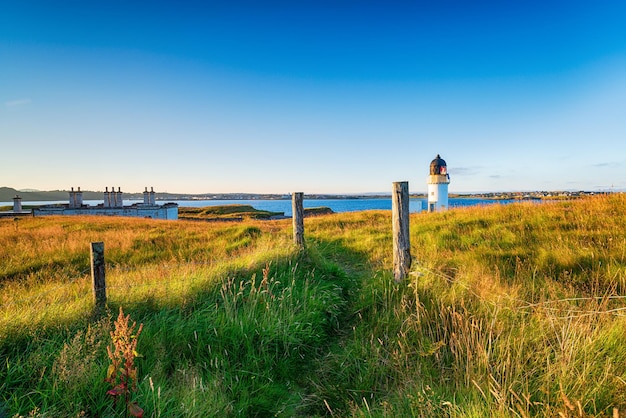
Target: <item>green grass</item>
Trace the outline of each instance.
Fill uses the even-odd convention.
[[[395,284],[391,274],[391,213],[382,211],[327,215],[305,220],[306,252],[301,252],[291,244],[291,221],[224,223],[166,222],[156,220],[58,217],[0,221],[0,402],[6,415],[77,416],[116,416],[104,381],[108,364],[106,352],[113,318],[119,307],[145,327],[139,338],[139,384],[136,399],[149,416],[434,416],[449,417],[612,416],[614,408],[626,415],[625,301],[621,296],[626,290],[626,195],[614,195],[565,202],[478,207],[411,216],[412,274],[403,284]],[[104,241],[107,264],[108,312],[93,312],[88,274],[90,241]]]
[[[13,211],[14,207],[13,205],[8,205],[6,206],[0,206],[0,212],[7,211]],[[29,210],[40,207],[40,205],[22,205],[22,210]]]
[[[275,212],[260,210],[256,209],[249,205],[231,204],[232,205],[210,206],[198,208],[192,207],[179,207],[179,219],[202,220],[232,220],[255,219],[267,219],[273,216],[283,215],[283,212]]]
[[[179,219],[183,220],[226,221],[240,221],[252,219],[260,219],[267,220],[273,217],[279,217],[285,214],[282,212],[276,212],[260,210],[249,205],[235,204],[230,205],[210,206],[198,208],[192,207],[179,207]],[[315,207],[313,208],[304,208],[304,217],[326,215],[334,213],[329,207]]]

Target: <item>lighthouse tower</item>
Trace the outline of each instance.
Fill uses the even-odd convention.
[[[428,180],[428,212],[433,212],[446,210],[448,207],[448,184],[450,183],[450,179],[447,170],[446,162],[438,154],[430,165],[430,174]]]

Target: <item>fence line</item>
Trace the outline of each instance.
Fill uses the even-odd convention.
[[[58,290],[68,285],[72,284],[81,279],[85,277],[90,270],[89,268],[82,271],[80,276],[68,279],[67,283],[62,283],[57,286],[29,297],[13,300],[4,305],[0,306],[0,308],[7,308],[19,304],[24,304],[32,301],[38,298],[41,298],[46,295],[53,292]]]
[[[544,310],[559,312],[565,310],[561,308],[555,308],[544,306],[551,304],[581,301],[593,301],[616,300],[626,299],[626,296],[616,295],[583,297],[577,298],[568,298],[551,300],[535,303],[530,303],[521,299],[513,298],[507,295],[506,298],[523,305],[515,307],[514,311],[521,311],[536,308],[541,308]],[[626,314],[618,314],[621,312],[626,311],[626,307],[615,308],[601,311],[577,309],[571,307],[566,311],[580,314],[578,315],[570,315],[556,318],[561,319],[573,319],[592,315],[611,314],[615,316],[626,317]],[[421,265],[417,268],[444,279],[450,283],[459,285],[464,288],[475,297],[482,302],[496,306],[496,303],[485,299],[473,291],[468,284],[462,283],[456,279],[443,273],[430,269]]]
[[[558,316],[557,319],[573,319],[595,315],[609,314],[615,316],[626,317],[626,306],[603,310],[590,310],[578,309],[573,306],[562,308],[547,306],[559,303],[567,303],[571,302],[625,300],[626,295],[613,295],[567,298],[531,303],[527,301],[507,296],[506,298],[520,305],[511,309],[518,312],[527,310],[540,309],[548,311],[575,313],[572,315]],[[431,274],[444,280],[451,284],[455,284],[464,288],[477,299],[493,306],[497,306],[496,302],[485,299],[473,291],[469,285],[441,272],[429,268],[420,264],[409,274],[419,278],[419,273],[426,274]],[[184,276],[165,280],[161,280],[157,282],[136,284],[106,286],[110,290],[131,290],[137,288],[142,288],[158,286],[166,287],[178,283],[192,283],[201,281],[205,278]],[[80,276],[76,276],[52,288],[29,297],[11,301],[0,308],[6,309],[16,305],[29,303],[37,299],[42,299],[47,295],[72,284],[81,279],[85,279],[90,269],[80,271]],[[211,263],[179,263],[147,267],[118,269],[127,272],[137,272],[162,268],[170,270],[197,264],[203,265]],[[88,297],[88,291],[81,297]],[[107,265],[113,263],[108,261]]]
[[[218,262],[214,261],[208,262],[192,262],[190,261],[172,264],[168,262],[164,262],[156,264],[152,264],[148,266],[128,267],[125,264],[110,260],[107,263],[108,268],[113,270],[125,272],[131,271],[146,270],[155,269],[157,265],[159,269],[171,269],[178,268],[182,266],[203,266],[201,265],[209,266],[214,265]],[[232,257],[228,258],[223,259],[229,261],[236,259],[238,257]]]
[[[128,267],[115,261],[107,260],[106,265],[107,269],[124,272],[144,272],[152,270],[161,269],[171,270],[188,267],[201,265],[210,266],[214,265],[218,262],[196,262],[174,263],[164,263],[138,266],[134,267]],[[26,298],[15,299],[7,303],[0,306],[0,308],[6,308],[20,304],[24,304],[43,297],[48,294],[57,291],[65,286],[70,285],[81,279],[87,279],[91,270],[91,266],[80,271],[78,275],[70,278],[56,286]],[[143,284],[138,284],[127,286],[107,286],[107,289],[129,289],[135,287],[141,287],[154,286],[155,283],[147,283]],[[165,284],[182,282],[186,279],[171,279],[173,280],[159,281],[158,284]],[[228,262],[236,259],[238,257],[229,257],[220,262]]]
[[[5,304],[0,305],[0,309],[4,309],[9,308],[15,305],[22,305],[38,299],[43,299],[46,295],[59,290],[64,287],[72,284],[81,279],[88,279],[88,274],[91,269],[87,269],[82,272],[80,277],[75,277],[70,279],[66,282],[60,284],[52,288],[29,297],[13,300]],[[187,276],[188,277],[181,277],[168,280],[160,280],[156,282],[136,284],[120,285],[107,285],[107,290],[128,290],[136,288],[140,288],[160,286],[166,287],[173,284],[186,282],[189,283],[200,282],[206,278],[199,277],[195,278]],[[128,272],[137,272],[155,269],[150,267],[131,269],[129,268],[122,270]],[[190,264],[182,263],[181,264],[169,266],[168,269],[172,270],[178,267],[185,267]],[[86,291],[83,297],[87,297],[90,291]]]
[[[130,273],[135,272],[139,273],[154,270],[159,270],[163,269],[170,270],[185,268],[192,266],[213,266],[219,264],[227,263],[237,259],[239,257],[233,256],[224,258],[220,261],[202,262],[195,262],[173,263],[165,262],[157,264],[144,265],[135,267],[127,267],[118,262],[109,260],[105,263],[107,267],[114,271],[118,271]],[[5,309],[15,305],[24,304],[43,297],[75,282],[82,279],[87,279],[91,270],[91,266],[79,272],[80,276],[76,276],[67,280],[54,287],[26,298],[15,299],[5,304],[0,305],[0,309]],[[187,282],[201,281],[204,278],[200,277],[191,279],[183,277],[167,280],[161,280],[149,283],[135,284],[131,284],[124,286],[117,285],[111,286],[107,285],[107,290],[131,289],[135,288],[159,286]],[[86,292],[84,296],[88,296]]]
[[[84,277],[85,273],[91,269],[92,273],[93,295],[95,306],[103,307],[106,303],[105,265],[116,270],[130,272],[160,269],[177,269],[183,266],[212,265],[227,262],[238,258],[234,256],[217,261],[176,263],[172,265],[166,263],[132,268],[123,265],[114,261],[105,262],[104,255],[104,243],[91,243],[91,268],[81,272],[81,277],[70,279],[68,283],[63,283],[55,287],[27,298],[12,301],[1,307],[6,308],[21,303],[26,303],[58,290]],[[409,272],[411,265],[408,196],[408,182],[393,182],[392,187],[392,227],[393,249],[393,277],[396,282],[401,282],[408,274],[417,275],[417,271]],[[550,307],[551,304],[594,300],[599,301],[626,299],[626,296],[597,296],[578,298],[569,298],[532,303],[520,299],[512,298],[507,295],[509,299],[519,304],[515,311],[538,308],[555,311],[562,311],[562,308]],[[303,202],[304,194],[300,192],[293,192],[292,197],[294,243],[303,251],[305,247],[304,234],[304,215]],[[486,300],[472,290],[469,286],[445,274],[430,269],[420,264],[415,270],[422,270],[463,287],[475,297],[481,301],[496,306],[495,302]],[[564,317],[569,318],[605,313],[623,316],[620,312],[626,311],[626,307],[600,311],[593,311],[569,308],[568,312],[578,313],[580,315]],[[109,289],[130,289],[138,287],[154,286],[155,282],[122,286],[110,286]],[[160,281],[156,285],[168,285],[172,283],[191,282],[188,278]]]

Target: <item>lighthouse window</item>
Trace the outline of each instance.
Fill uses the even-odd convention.
[[[430,191],[432,192],[429,194],[434,195],[434,191]]]

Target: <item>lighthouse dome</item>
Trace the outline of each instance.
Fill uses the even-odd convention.
[[[445,161],[441,158],[439,154],[438,154],[435,159],[433,159],[430,165],[430,175],[446,175],[447,173],[447,165]]]

